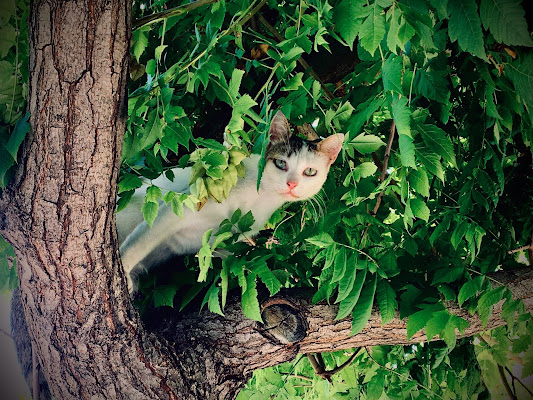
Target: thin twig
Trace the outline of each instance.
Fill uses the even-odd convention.
[[[361,348],[358,348],[344,363],[339,366],[338,366],[330,371],[327,371],[332,375],[338,372],[339,372],[346,367],[349,366],[358,354],[360,352]]]
[[[498,371],[503,384],[506,391],[508,395],[511,400],[518,400],[516,396],[513,392],[505,376],[504,370],[502,366],[498,364]]]
[[[301,55],[297,61],[303,67],[305,71],[308,71],[311,76],[320,83],[325,96],[328,100],[332,100],[335,96],[325,85],[318,75],[313,69],[305,60]],[[259,12],[257,16],[259,20],[272,35],[280,42],[284,40],[283,36],[278,32]]]
[[[392,145],[394,139],[396,128],[395,122],[392,121],[388,140],[381,171],[380,182],[384,181],[387,175],[388,162],[389,162]],[[376,204],[374,208],[371,213],[372,217],[376,215],[380,207],[383,195],[385,188],[379,194],[377,198]]]
[[[293,374],[292,375],[288,373],[282,373],[282,375],[286,375],[290,378],[294,378],[303,380],[311,382],[313,382],[313,379],[306,376],[301,375]]]
[[[137,29],[144,26],[150,25],[156,22],[175,16],[187,13],[199,7],[210,4],[220,1],[221,0],[197,0],[197,1],[176,7],[157,13],[146,16],[139,19],[133,22],[132,27],[133,30]]]
[[[513,381],[513,385],[515,380],[516,381],[533,397],[533,392],[518,378],[514,375],[508,367],[505,367],[505,369],[511,377]]]
[[[2,329],[0,329],[0,333],[2,333],[11,339],[13,339],[11,335],[4,330]]]
[[[515,249],[511,250],[508,251],[508,254],[513,254],[522,251],[527,250],[531,250],[531,249],[533,246],[533,244],[528,244],[530,245],[525,245]]]

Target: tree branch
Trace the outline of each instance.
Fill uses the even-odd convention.
[[[396,128],[395,122],[392,121],[388,140],[381,169],[380,182],[384,181],[387,175],[388,162],[390,158],[390,154],[395,134]],[[376,204],[374,208],[371,213],[372,217],[376,215],[380,207],[384,191],[383,189],[377,197]]]
[[[152,14],[134,21],[132,25],[132,29],[135,30],[144,26],[150,25],[152,24],[171,17],[187,13],[193,10],[202,6],[214,3],[221,0],[197,0],[197,1],[169,9],[158,13]]]
[[[510,387],[506,377],[505,378],[504,368],[500,365],[498,365],[498,371],[503,384],[506,391],[508,395],[511,400],[518,400],[516,396]]]

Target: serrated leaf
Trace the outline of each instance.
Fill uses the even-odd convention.
[[[394,122],[395,122],[399,135],[403,135],[411,137],[411,130],[410,123],[411,109],[407,106],[408,98],[404,97],[393,96],[392,103],[392,109],[391,109]]]
[[[530,107],[533,107],[533,90],[530,89],[533,87],[533,54],[529,54],[524,57],[523,61],[517,61],[506,64],[506,73],[512,81],[517,92]]]
[[[138,63],[141,55],[142,55],[148,44],[148,33],[151,27],[145,26],[133,32],[133,38],[134,42],[133,51]]]
[[[395,293],[389,283],[384,279],[380,279],[377,286],[376,297],[377,301],[380,311],[382,321],[382,325],[384,325],[391,321],[395,317],[395,313],[398,306]]]
[[[346,269],[346,264],[347,258],[346,251],[344,247],[340,247],[335,256],[333,267],[334,267],[333,274],[330,282],[335,283],[341,280],[345,273]]]
[[[410,206],[413,213],[416,217],[421,219],[427,222],[429,221],[430,211],[426,204],[423,200],[416,198],[414,198],[409,200]]]
[[[13,130],[5,147],[15,162],[17,159],[17,153],[20,146],[27,134],[30,130],[30,125],[28,121],[30,114],[29,112],[25,112],[27,113],[17,121]]]
[[[385,144],[378,136],[372,135],[361,134],[349,142],[356,150],[362,154],[369,154],[377,150],[381,147],[385,145]]]
[[[345,299],[340,302],[338,312],[335,320],[338,320],[344,318],[349,315],[352,311],[358,300],[360,296],[363,285],[365,281],[367,271],[366,268],[357,273],[352,289]]]
[[[257,296],[258,294],[256,288],[256,274],[250,272],[246,277],[246,290],[242,294],[241,300],[241,304],[244,315],[248,318],[256,321],[263,322],[261,317],[261,313],[259,303]]]
[[[339,282],[338,287],[338,295],[335,303],[338,303],[346,298],[350,293],[353,287],[355,280],[356,276],[356,272],[357,260],[355,257],[351,257],[347,260],[346,265],[345,272],[342,278]]]
[[[436,272],[434,276],[432,281],[432,285],[439,283],[449,283],[454,282],[459,280],[463,277],[464,271],[464,267],[460,266],[456,266],[458,267],[439,268]]]
[[[208,300],[208,309],[212,312],[222,316],[224,315],[221,309],[219,300],[219,296],[220,288],[216,286],[213,284],[208,291],[206,295],[206,296]]]
[[[469,52],[475,56],[483,59],[487,59],[484,48],[483,35],[481,27],[481,22],[477,10],[477,6],[475,0],[448,0],[448,4],[447,8],[450,15],[448,26],[449,37],[453,43],[457,40],[462,49]]]
[[[378,2],[373,2],[375,3],[369,6],[370,10],[370,13],[361,26],[358,34],[361,46],[373,56],[376,50],[385,36],[385,15],[382,13],[383,9],[379,6]]]
[[[451,140],[443,130],[434,125],[418,123],[414,122],[415,128],[421,135],[425,143],[429,148],[449,162],[457,169],[457,164]]]
[[[335,28],[351,49],[353,48],[353,44],[362,24],[361,18],[367,15],[368,11],[364,6],[366,5],[366,0],[343,0],[333,8],[333,20],[335,24]]]
[[[352,317],[353,315],[352,324],[351,335],[359,334],[364,327],[368,321],[371,315],[374,298],[376,291],[377,279],[377,275],[375,275],[372,282],[364,286],[362,290],[356,305],[353,310]]]
[[[437,335],[442,333],[446,327],[450,318],[448,311],[444,310],[436,313],[433,316],[427,323],[425,327],[425,331],[428,341],[430,341]]]
[[[129,173],[125,173],[122,177],[122,178],[118,184],[118,192],[119,194],[126,191],[134,190],[142,186],[142,180],[136,175]]]
[[[400,156],[401,162],[403,166],[414,168],[416,167],[415,154],[415,148],[413,139],[411,137],[404,134],[399,134],[398,140],[399,144]]]
[[[458,303],[460,307],[469,299],[476,296],[481,289],[485,278],[484,276],[478,276],[465,283],[461,288],[458,295]]]
[[[157,216],[159,208],[159,204],[156,202],[154,202],[149,201],[144,203],[142,207],[142,211],[144,219],[151,228],[155,220]]]
[[[424,169],[420,168],[417,170],[411,170],[409,173],[407,178],[410,184],[416,192],[425,197],[429,197],[429,180],[427,174]]]
[[[411,339],[413,335],[425,327],[427,323],[433,316],[436,311],[440,311],[443,307],[437,304],[437,305],[428,306],[428,307],[409,316],[408,319],[406,329],[407,327],[407,338]]]
[[[281,283],[279,280],[268,267],[264,261],[262,264],[255,268],[253,270],[265,285],[269,291],[271,296],[275,295],[281,288]]]
[[[402,94],[402,72],[403,66],[401,57],[393,54],[390,54],[383,64],[382,71],[382,79],[385,92],[386,91],[390,91],[394,92],[398,94]]]
[[[484,328],[487,324],[491,314],[492,314],[493,306],[501,300],[503,296],[505,288],[503,285],[497,288],[490,290],[486,292],[479,298],[477,311],[479,315],[482,322]]]
[[[335,244],[335,242],[328,233],[322,232],[321,233],[312,237],[305,239],[305,241],[310,243],[320,248],[323,248],[331,246]]]
[[[357,183],[360,179],[362,179],[371,176],[375,174],[377,170],[377,166],[372,162],[363,162],[353,169],[353,177]]]
[[[237,95],[238,95],[242,79],[244,75],[245,71],[237,68],[235,68],[232,73],[232,75],[228,88],[229,93],[232,98],[232,99],[237,100]]]
[[[250,230],[255,221],[255,220],[250,210],[247,213],[240,218],[237,224],[239,230],[244,233]]]
[[[444,171],[441,163],[440,162],[440,156],[430,151],[425,147],[416,145],[415,147],[417,151],[417,157],[419,161],[423,164],[427,171],[438,177],[443,183],[445,179],[444,176]]]
[[[525,18],[525,12],[520,0],[481,0],[480,11],[481,21],[483,22],[483,26],[491,32],[497,42],[509,45],[533,46],[533,42],[529,34],[527,22]]]

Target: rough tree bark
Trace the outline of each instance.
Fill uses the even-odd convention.
[[[15,247],[20,283],[20,297],[28,332],[52,395],[60,399],[232,399],[254,370],[292,359],[299,352],[316,352],[383,343],[407,343],[404,322],[397,320],[382,328],[377,317],[373,317],[361,335],[349,337],[350,321],[334,321],[336,309],[325,305],[312,306],[305,295],[288,297],[306,323],[307,336],[297,344],[281,344],[264,332],[264,327],[244,318],[237,302],[227,308],[225,318],[210,314],[175,314],[160,310],[150,331],[146,330],[129,300],[121,268],[116,237],[114,213],[116,188],[124,126],[130,31],[130,2],[119,0],[34,0],[30,18],[30,88],[29,101],[31,132],[25,142],[16,178],[0,197],[0,233]],[[527,291],[517,296],[526,299],[531,312],[532,279],[520,278]],[[420,334],[410,341],[425,340]]]

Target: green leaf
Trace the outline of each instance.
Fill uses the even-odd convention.
[[[403,135],[411,137],[411,130],[410,123],[411,111],[407,104],[408,100],[405,96],[400,98],[395,95],[392,100],[392,109],[391,109],[394,122],[395,122],[399,135]]]
[[[380,279],[377,288],[376,296],[378,305],[381,313],[382,325],[384,325],[391,321],[395,317],[395,313],[398,305],[396,298],[396,294],[388,282],[384,279]]]
[[[251,230],[252,225],[254,224],[255,220],[250,210],[247,213],[240,218],[237,224],[239,230],[243,233],[248,231]]]
[[[235,68],[232,72],[232,76],[230,82],[228,86],[228,90],[232,99],[237,100],[237,97],[239,93],[239,89],[241,84],[242,79],[244,75],[245,71],[240,69]]]
[[[434,305],[426,306],[426,308],[413,314],[408,317],[407,326],[407,338],[411,339],[413,335],[425,327],[428,321],[433,317],[434,313],[443,309],[443,305],[436,304]]]
[[[173,300],[177,290],[175,286],[171,285],[157,285],[154,289],[153,295],[154,303],[154,307],[168,306],[173,307]]]
[[[506,65],[506,73],[512,81],[517,92],[530,107],[533,107],[533,90],[530,89],[533,87],[533,54],[529,54],[524,57],[523,61],[517,61],[507,64]]]
[[[341,280],[345,274],[346,268],[346,251],[344,247],[340,247],[335,256],[334,262],[333,267],[334,265],[333,275],[330,282],[335,283]]]
[[[409,199],[410,206],[413,213],[416,217],[421,219],[427,222],[429,221],[430,211],[426,204],[423,200],[416,198],[412,198],[414,199]]]
[[[118,193],[121,193],[127,191],[134,190],[142,186],[142,180],[136,175],[129,173],[125,173],[122,177],[122,178],[118,184]]]
[[[432,285],[439,283],[449,283],[454,282],[459,280],[463,277],[464,273],[464,267],[460,266],[455,267],[439,268],[436,272],[434,276],[432,281]]]
[[[303,86],[303,80],[302,82],[303,73],[299,72],[289,79],[285,81],[285,86],[280,90],[285,91],[291,91],[296,90]]]
[[[351,335],[359,334],[364,327],[369,319],[371,315],[374,298],[376,290],[377,280],[377,275],[374,275],[373,282],[368,284],[364,286],[362,290],[359,298],[353,310],[352,317],[353,315]]]
[[[404,134],[399,134],[398,140],[399,144],[400,156],[401,162],[403,166],[414,168],[416,167],[415,154],[415,148],[413,140],[411,137]]]
[[[415,191],[421,195],[425,197],[429,197],[429,180],[427,174],[424,169],[420,168],[417,170],[410,170],[407,178],[409,182]]]
[[[354,282],[355,282],[356,274],[357,258],[351,256],[347,261],[345,271],[342,278],[339,282],[338,287],[338,295],[335,303],[338,303],[346,298],[350,293],[353,288]]]
[[[384,89],[386,91],[391,91],[402,95],[402,72],[403,68],[402,61],[401,57],[393,54],[390,54],[383,64],[382,71],[382,77]],[[405,105],[407,102],[405,98]]]
[[[484,48],[483,35],[481,27],[481,22],[477,10],[477,6],[475,0],[448,0],[448,10],[450,17],[448,26],[449,36],[452,42],[457,40],[462,49],[482,59],[487,59]]]
[[[356,150],[362,154],[369,154],[377,150],[381,147],[385,145],[385,144],[378,136],[372,135],[361,134],[355,138],[350,142],[349,142]]]
[[[217,314],[222,316],[224,315],[221,309],[220,305],[219,296],[220,288],[216,286],[213,284],[208,291],[206,295],[207,298],[208,296],[208,307],[210,311]]]
[[[370,13],[361,26],[359,33],[360,45],[373,56],[385,35],[385,15],[382,13],[383,9],[379,6],[378,2],[373,2],[375,3],[369,6],[370,10]]]
[[[335,244],[335,242],[328,233],[322,232],[321,233],[312,237],[306,239],[304,240],[320,248],[323,248],[331,246]]]
[[[273,274],[264,261],[260,265],[254,268],[253,270],[265,285],[269,291],[271,296],[275,295],[281,288],[281,283],[277,277]]]
[[[15,45],[17,36],[17,32],[13,26],[9,24],[0,27],[0,57],[6,57],[11,47]]]
[[[491,32],[497,42],[509,45],[533,46],[533,42],[529,34],[524,8],[521,6],[522,0],[481,0],[480,11],[481,21],[483,22],[483,26]]]
[[[453,145],[450,139],[443,130],[434,125],[424,124],[415,122],[415,128],[421,135],[426,145],[436,153],[443,157],[447,161],[451,163],[457,169],[457,164],[453,147]]]
[[[355,167],[353,171],[353,176],[356,182],[357,182],[361,179],[371,176],[375,174],[377,170],[377,166],[372,162],[364,162]]]
[[[256,274],[250,272],[246,277],[246,290],[242,292],[241,304],[243,311],[244,315],[248,318],[256,321],[263,322],[261,317],[261,313],[259,303],[257,296],[258,294],[256,288]]]
[[[358,301],[363,285],[365,281],[367,271],[366,268],[357,273],[351,292],[347,295],[345,299],[340,302],[338,312],[335,320],[339,320],[345,317],[351,313],[354,307]]]
[[[343,0],[333,8],[333,20],[335,24],[335,29],[339,32],[341,37],[346,41],[351,51],[353,48],[353,44],[358,33],[362,23],[361,19],[369,13],[366,7],[366,0]]]
[[[484,282],[485,278],[484,276],[478,276],[465,283],[461,288],[458,295],[458,303],[460,307],[469,299],[476,296],[481,289]]]
[[[10,137],[5,147],[15,162],[17,159],[17,153],[20,146],[27,134],[30,130],[30,125],[28,121],[30,114],[29,112],[26,112],[25,116],[19,119],[16,124]]]
[[[155,220],[157,216],[159,208],[159,204],[156,202],[154,202],[149,201],[144,203],[142,207],[142,211],[144,219],[151,228]]]
[[[446,327],[450,318],[450,315],[447,310],[443,310],[438,312],[434,313],[433,317],[428,321],[425,327],[425,331],[426,335],[428,341],[430,341],[437,335],[442,333]]]
[[[479,315],[482,322],[484,328],[487,324],[491,314],[492,314],[493,306],[501,300],[503,296],[505,290],[505,286],[501,286],[497,288],[490,290],[486,292],[479,298],[477,311]]]
[[[150,26],[145,26],[133,32],[133,39],[134,43],[133,47],[133,51],[138,63],[141,56],[146,48],[148,44],[148,33],[150,30]]]
[[[445,179],[444,176],[444,171],[441,163],[440,162],[440,156],[432,152],[423,146],[416,146],[418,160],[422,163],[426,170],[439,178],[443,183]]]

